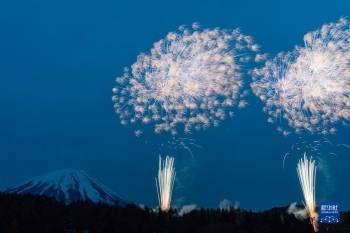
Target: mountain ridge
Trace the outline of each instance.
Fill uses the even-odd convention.
[[[47,174],[37,176],[17,185],[5,189],[4,192],[11,193],[25,194],[42,195],[55,198],[56,200],[64,202],[65,204],[69,204],[80,201],[89,201],[95,203],[99,202],[111,205],[117,204],[120,205],[124,205],[128,202],[124,200],[103,184],[95,179],[90,177],[85,171],[71,168],[66,168],[47,173]]]

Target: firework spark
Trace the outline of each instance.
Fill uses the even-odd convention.
[[[159,164],[158,177],[156,177],[156,184],[158,196],[159,206],[161,210],[162,211],[166,212],[170,210],[171,201],[172,197],[172,192],[176,174],[175,172],[174,165],[174,158],[169,156],[166,156],[165,161],[164,160],[162,164],[162,160],[160,156],[159,160]]]
[[[304,198],[304,204],[311,222],[315,232],[319,231],[318,230],[318,215],[316,211],[315,187],[316,183],[316,167],[315,162],[312,158],[308,159],[306,155],[307,154],[304,154],[304,158],[300,159],[297,166],[297,171]]]
[[[269,116],[268,121],[272,123],[281,118],[286,119],[290,127],[294,129],[297,133],[305,130],[312,133],[322,134],[335,133],[335,124],[339,122],[345,123],[350,120],[350,30],[349,23],[346,19],[342,18],[338,22],[323,25],[320,29],[307,33],[304,37],[304,47],[297,47],[291,52],[278,54],[274,59],[266,61],[265,66],[254,70],[253,75],[254,80],[251,86],[254,92],[265,104],[264,110]],[[280,127],[278,129],[286,135],[290,133]]]
[[[253,43],[252,37],[242,34],[238,29],[234,30],[208,29],[200,30],[198,24],[194,24],[191,29],[180,27],[178,32],[169,32],[166,37],[155,43],[149,54],[140,54],[130,70],[126,67],[123,75],[116,78],[117,86],[113,88],[113,99],[115,111],[119,116],[122,125],[132,124],[136,128],[135,133],[138,137],[143,134],[140,125],[151,125],[156,133],[166,132],[175,135],[180,131],[187,133],[197,130],[202,130],[212,126],[216,126],[228,116],[233,116],[234,107],[243,107],[247,104],[243,98],[246,93],[242,91],[243,82],[242,75],[242,64],[249,61],[250,55],[255,54],[255,61],[261,61],[265,56],[256,54],[258,46]]]

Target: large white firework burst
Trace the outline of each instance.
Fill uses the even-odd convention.
[[[140,54],[131,69],[125,68],[124,74],[116,79],[117,84],[113,89],[113,98],[115,111],[119,116],[122,125],[133,124],[135,128],[135,133],[138,137],[142,131],[139,123],[151,125],[156,133],[167,132],[174,135],[180,131],[189,132],[204,129],[212,125],[216,126],[227,116],[232,116],[234,107],[244,107],[246,104],[242,90],[243,82],[241,64],[249,60],[254,55],[256,60],[262,59],[264,55],[257,55],[258,46],[253,43],[252,37],[244,35],[238,30],[204,29],[199,29],[198,24],[194,24],[191,29],[181,26],[178,31],[168,33],[166,37],[155,43],[149,54]]]
[[[307,33],[304,37],[304,47],[297,47],[291,52],[278,54],[274,59],[266,61],[265,66],[259,69],[255,69],[253,73],[254,80],[251,85],[254,92],[266,105],[264,109],[269,116],[269,122],[274,122],[282,118],[286,119],[290,127],[294,128],[295,132],[307,131],[312,133],[323,134],[331,133],[335,132],[335,124],[341,122],[346,123],[350,118],[350,30],[349,23],[346,19],[342,18],[337,22],[323,25],[320,29]],[[285,134],[290,133],[283,129],[279,128]]]
[[[316,176],[316,167],[315,162],[312,158],[308,159],[306,155],[307,154],[304,154],[304,158],[300,159],[297,166],[297,170],[299,179],[303,194],[305,207],[309,216],[310,220],[315,232],[319,231],[318,230],[318,215],[316,211],[316,200],[315,196]]]

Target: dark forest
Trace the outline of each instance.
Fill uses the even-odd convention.
[[[3,233],[226,233],[230,232],[245,233],[312,233],[312,228],[307,220],[301,221],[286,212],[287,207],[275,208],[261,212],[254,212],[241,209],[234,209],[227,211],[216,209],[203,209],[195,210],[181,216],[174,210],[164,213],[146,208],[141,208],[135,205],[119,206],[111,206],[103,204],[96,204],[85,202],[76,203],[69,205],[65,205],[50,198],[42,196],[7,194],[0,194],[0,232]],[[320,225],[320,232],[341,233],[350,233],[350,211],[341,213],[341,223],[332,225]]]

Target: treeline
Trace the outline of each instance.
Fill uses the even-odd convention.
[[[225,211],[218,209],[205,209],[195,210],[180,217],[175,209],[166,214],[146,208],[142,209],[134,205],[129,205],[125,207],[109,206],[104,204],[80,203],[76,203],[68,206],[49,198],[40,196],[5,194],[0,194],[0,233],[229,233],[309,233],[313,231],[307,220],[301,221],[286,213],[286,208],[276,208],[266,211],[258,213],[239,209],[235,210]],[[322,224],[320,232],[339,233],[350,233],[350,212],[346,212],[342,214],[342,219],[340,224],[326,226]]]

